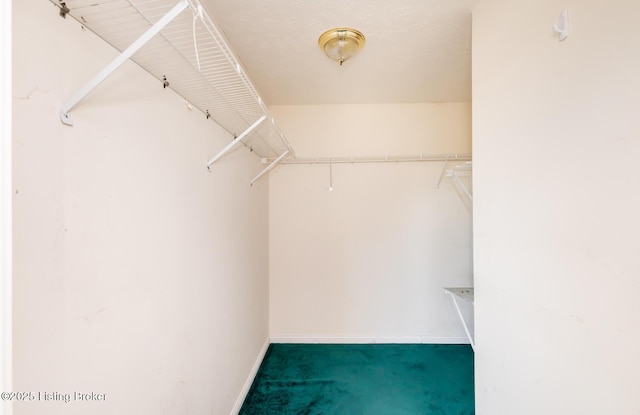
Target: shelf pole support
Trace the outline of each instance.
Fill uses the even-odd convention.
[[[444,165],[443,166],[436,188],[439,189],[440,187],[441,182],[444,176],[449,159],[449,154],[447,154]]]
[[[475,352],[475,342],[471,334],[466,322],[460,309],[454,294],[449,292],[447,293],[450,294],[450,295],[458,315],[461,321],[468,339],[469,341],[473,351]]]
[[[453,172],[453,176],[454,178],[466,194],[472,202],[473,200],[473,196],[455,172]]]
[[[126,49],[114,60],[99,73],[62,106],[60,114],[61,121],[65,124],[74,125],[68,113],[72,109],[93,90],[108,77],[168,24],[183,11],[189,6],[188,0],[181,0],[173,8]]]
[[[271,170],[286,156],[290,153],[290,150],[287,150],[277,158],[267,167],[259,173],[256,177],[251,180],[250,185],[252,185],[258,180],[265,174]]]
[[[236,145],[243,139],[261,123],[268,117],[265,114],[261,117],[249,127],[241,134],[237,137],[223,149],[207,163],[207,169],[220,158],[224,155]]]

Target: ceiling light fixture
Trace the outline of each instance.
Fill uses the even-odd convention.
[[[353,56],[364,46],[365,38],[363,34],[355,29],[347,28],[334,28],[325,32],[319,37],[318,42],[319,45],[326,55],[333,60],[338,61],[340,65]]]

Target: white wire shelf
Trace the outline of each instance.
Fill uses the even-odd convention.
[[[190,104],[212,119],[261,158],[279,158],[284,154],[293,155],[293,151],[222,34],[197,0],[50,0],[56,5],[83,25],[123,54],[105,69],[107,75],[96,77],[63,106],[60,116],[71,123],[68,113],[77,103],[129,57],[133,61],[181,96]],[[210,166],[229,149],[225,149],[210,161]]]

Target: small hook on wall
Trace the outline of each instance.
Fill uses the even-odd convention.
[[[564,9],[561,13],[557,24],[554,24],[554,30],[558,34],[560,42],[564,40],[568,37],[569,33],[568,20],[568,10]]]

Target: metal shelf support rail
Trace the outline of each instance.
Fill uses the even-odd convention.
[[[208,168],[229,151],[237,144],[260,124],[266,119],[266,115],[264,115],[261,117],[249,127],[239,136],[237,137],[217,154],[217,155],[210,159],[207,164],[207,168]]]
[[[456,299],[457,297],[474,305],[474,290],[472,287],[454,288],[449,288],[445,287],[444,289],[445,293],[450,295],[458,316],[462,324],[464,329],[473,351],[475,352],[475,342],[473,337],[460,309],[459,305]]]
[[[189,6],[187,0],[180,0],[168,13],[136,40],[113,61],[100,72],[63,105],[60,114],[61,121],[65,124],[69,125],[73,125],[73,121],[68,114],[74,107],[92,91],[149,41],[153,37],[157,34],[173,20],[177,16]]]
[[[450,175],[454,178],[459,185],[471,201],[473,200],[473,196],[472,194],[467,187],[462,181],[459,176],[459,175],[456,171],[452,171]]]
[[[216,122],[231,135],[236,138],[207,163],[207,169],[240,142],[261,158],[270,158],[278,161],[260,174],[258,178],[272,169],[286,157],[294,155],[293,150],[280,130],[222,34],[197,0],[51,0],[60,10],[61,16],[69,15],[122,53],[62,105],[60,118],[63,123],[73,125],[69,112],[90,93],[125,62],[130,59],[162,82],[163,87],[169,87],[204,114]],[[262,123],[267,118],[272,122]],[[193,13],[182,13],[188,9]]]
[[[265,174],[272,170],[281,160],[289,154],[288,150],[284,152],[284,153],[274,160],[263,170],[255,177],[251,180],[250,184],[252,185],[258,180]]]
[[[441,182],[445,174],[447,165],[449,160],[449,156],[447,155],[445,162],[438,181],[437,184],[436,188],[439,189],[440,187]]]
[[[439,189],[442,181],[444,177],[453,177],[456,182],[461,188],[467,196],[472,202],[473,196],[469,188],[464,184],[460,178],[460,176],[471,176],[472,172],[472,163],[471,159],[466,160],[466,163],[447,169],[448,162],[451,160],[447,157],[443,166],[439,179],[435,188]]]

